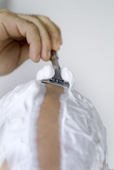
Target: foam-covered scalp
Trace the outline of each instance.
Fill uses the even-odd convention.
[[[60,170],[108,170],[107,153],[106,133],[105,128],[101,120],[99,115],[91,102],[80,94],[79,92],[75,91],[72,87],[74,83],[74,79],[71,72],[66,68],[61,69],[61,75],[64,80],[69,82],[71,88],[67,89],[67,87],[64,92],[60,97],[60,102],[61,106],[59,116],[59,121],[60,145],[60,149],[61,153],[60,158]],[[52,66],[48,65],[39,71],[36,76],[36,80],[18,86],[10,92],[0,100],[0,169],[4,160],[8,160],[7,161],[11,170],[23,170],[23,166],[25,170],[35,169],[33,170],[40,170],[39,166],[37,149],[36,140],[36,130],[37,132],[36,124],[40,111],[40,107],[44,99],[46,89],[44,84],[40,82],[43,79],[47,79],[53,77],[54,71]]]

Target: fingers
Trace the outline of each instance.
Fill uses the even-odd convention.
[[[29,55],[31,59],[35,62],[38,62],[40,59],[41,43],[41,41],[39,31],[38,29],[33,23],[18,17],[18,16],[12,13],[6,12],[4,12],[0,14],[0,27],[2,31],[0,31],[0,39],[1,41],[5,41],[5,40],[13,38],[14,39],[18,37],[25,37],[29,46]]]
[[[56,51],[60,49],[60,46],[62,43],[61,33],[60,30],[57,25],[56,25],[48,18],[44,16],[28,15],[18,14],[5,10],[1,10],[0,13],[0,30],[1,28],[0,35],[0,41],[2,41],[6,40],[10,38],[21,41],[22,40],[25,38],[26,39],[29,46],[29,56],[34,62],[38,62],[40,59],[41,58],[46,61],[49,60],[50,56],[50,52],[52,48],[54,50]]]
[[[39,30],[41,39],[42,49],[41,54],[41,58],[46,61],[49,60],[50,56],[50,53],[51,49],[52,49],[56,51],[60,49],[60,46],[62,43],[61,33],[59,28],[51,21],[50,20],[50,19],[44,16],[28,15],[18,14],[18,16],[29,21],[34,23],[37,27]]]
[[[42,59],[46,61],[50,59],[51,44],[51,41],[47,30],[44,25],[40,20],[40,19],[35,16],[31,16],[19,14],[18,16],[31,22],[36,25],[39,31],[41,40],[41,50],[40,55]]]
[[[45,27],[46,27],[48,32],[50,36],[52,47],[53,50],[57,50],[61,47],[59,46],[62,45],[62,41],[61,32],[58,26],[51,21],[48,17],[42,16],[38,16],[45,25]]]

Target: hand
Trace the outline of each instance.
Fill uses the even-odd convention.
[[[50,57],[50,52],[52,49],[56,51],[60,49],[60,45],[62,44],[61,34],[60,30],[57,25],[54,24],[49,18],[45,16],[35,15],[29,15],[19,14],[6,10],[0,10],[0,75],[4,75],[9,73],[11,72],[20,65],[26,60],[30,57],[32,61],[37,62],[41,59],[45,60],[43,61],[48,61]]]

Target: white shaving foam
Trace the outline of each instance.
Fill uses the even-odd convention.
[[[38,161],[37,163],[38,158],[37,147],[35,142],[36,140],[36,122],[39,112],[41,102],[42,103],[45,92],[45,86],[40,84],[41,83],[34,81],[32,81],[28,83],[27,84],[18,86],[12,91],[2,98],[0,102],[0,168],[2,165],[4,160],[8,161],[9,168],[12,170],[30,170],[31,166],[33,168],[37,168],[38,170]]]
[[[59,119],[60,125],[60,132],[61,162],[61,170],[108,170],[107,153],[106,135],[106,131],[102,122],[97,112],[91,102],[73,89],[74,79],[71,73],[67,68],[63,68],[61,71],[62,78],[70,83],[70,89],[65,88],[64,94],[61,95],[60,99],[61,107]],[[14,90],[10,92],[0,100],[0,168],[6,158],[11,170],[40,170],[38,160],[38,156],[36,142],[36,121],[39,115],[40,105],[42,104],[43,100],[46,90],[45,85],[39,82],[39,80],[50,78],[54,76],[54,69],[50,66],[46,66],[36,74],[36,80],[30,82],[16,87]]]
[[[70,89],[74,87],[74,78],[71,72],[66,68],[62,68],[61,73],[61,77],[62,75],[63,80],[69,82],[70,86]]]
[[[36,80],[48,79],[53,77],[55,72],[54,71],[53,67],[49,65],[45,66],[36,74]]]

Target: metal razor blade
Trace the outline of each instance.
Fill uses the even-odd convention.
[[[51,52],[51,58],[50,59],[52,63],[53,67],[55,71],[55,74],[52,78],[48,79],[44,79],[41,81],[42,83],[51,84],[55,85],[69,88],[70,84],[69,86],[69,82],[64,81],[61,76],[61,69],[59,65],[58,59],[59,59],[57,55],[57,52],[53,50]]]

